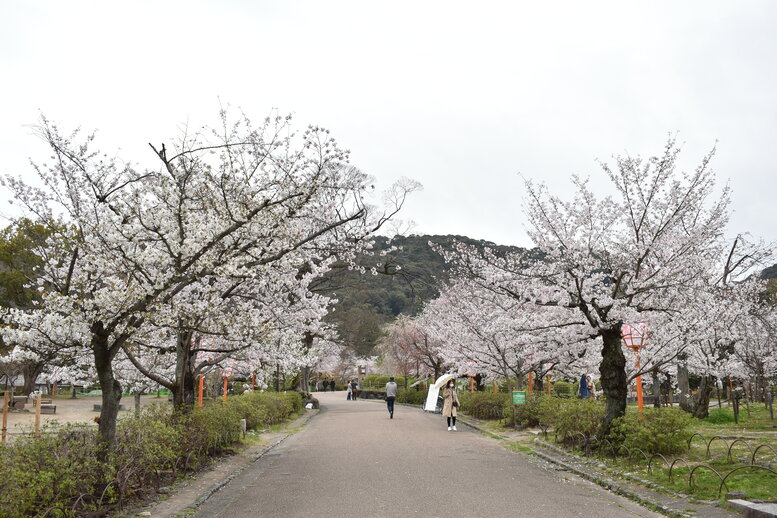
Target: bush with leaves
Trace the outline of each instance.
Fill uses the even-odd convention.
[[[556,381],[552,383],[552,390],[555,395],[559,397],[565,397],[570,398],[576,396],[579,384],[565,381]]]
[[[551,426],[554,424],[560,407],[562,403],[560,399],[542,394],[535,394],[526,399],[526,403],[522,405],[515,405],[515,419],[513,422],[513,410],[512,400],[508,400],[505,407],[504,412],[506,424],[522,427]]]
[[[246,419],[251,425],[262,426],[278,423],[302,410],[302,398],[298,392],[282,393],[251,393],[229,398],[227,404],[214,401],[186,413],[176,412],[168,405],[153,405],[143,408],[139,416],[130,416],[120,420],[117,427],[117,445],[104,464],[99,462],[96,427],[84,425],[68,425],[57,430],[45,429],[41,437],[22,437],[9,444],[0,446],[0,516],[76,516],[97,515],[130,498],[153,492],[160,482],[160,473],[175,473],[200,466],[208,456],[217,454],[240,438],[240,419]]]
[[[511,395],[503,393],[477,392],[459,392],[459,398],[461,405],[461,411],[478,419],[503,419],[505,416],[505,408],[509,408],[509,404]]]
[[[581,433],[586,439],[598,434],[604,413],[604,403],[590,399],[568,398],[570,399],[556,399],[556,408],[552,407],[553,402],[547,402],[546,407],[546,419],[552,422],[556,432],[556,437],[564,442],[575,442],[579,440]]]
[[[723,424],[734,423],[735,421],[733,414],[731,411],[724,409],[716,409],[710,411],[708,417],[703,420],[707,422],[713,424]]]
[[[92,427],[80,427],[68,425],[59,432],[51,435],[45,426],[40,438],[31,437],[18,439],[12,443],[0,446],[0,516],[68,516],[75,501],[79,502],[80,508],[86,511],[96,511],[102,494],[94,489],[108,484],[111,479],[110,468],[97,462],[97,449],[96,430]]]
[[[424,390],[416,390],[413,388],[405,390],[402,389],[398,390],[397,398],[397,402],[402,403],[416,405],[422,405],[425,403],[428,391]]]
[[[628,448],[633,448],[637,447],[649,454],[659,453],[664,454],[680,453],[687,449],[687,441],[692,434],[690,428],[693,419],[690,415],[679,408],[673,407],[663,408],[646,408],[642,414],[635,412],[629,412],[624,416],[613,421],[611,432],[611,439],[618,444],[622,444]]]

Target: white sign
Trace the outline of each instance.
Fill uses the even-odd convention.
[[[423,410],[432,412],[436,411],[438,397],[441,388],[451,379],[455,378],[455,374],[445,374],[438,379],[434,384],[429,387],[427,398]]]

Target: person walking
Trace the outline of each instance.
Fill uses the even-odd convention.
[[[325,379],[324,378],[323,385],[323,392],[327,392],[329,387],[329,380]]]
[[[332,379],[330,382],[331,391],[334,392],[336,389],[336,382],[334,378],[332,378]]]
[[[398,386],[396,384],[394,376],[390,376],[389,380],[385,387],[387,408],[391,419],[393,419],[394,409],[394,405],[397,395]]]
[[[447,418],[448,431],[456,431],[456,423],[457,409],[460,405],[458,397],[456,392],[454,379],[450,379],[447,383],[443,391],[443,401],[444,401],[442,414]]]
[[[351,394],[351,398],[354,402],[357,399],[358,385],[356,380],[355,379],[351,381],[350,386]]]

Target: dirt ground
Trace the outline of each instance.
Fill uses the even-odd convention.
[[[42,428],[47,422],[53,425],[57,423],[71,423],[80,422],[95,426],[94,418],[100,414],[94,410],[94,405],[102,403],[100,396],[80,396],[76,399],[72,399],[68,396],[56,397],[43,396],[47,399],[53,399],[53,403],[56,407],[56,414],[41,414],[41,424]],[[33,429],[35,417],[34,407],[31,402],[26,404],[23,411],[9,411],[7,426],[10,440],[21,434],[30,433]],[[141,406],[158,403],[168,404],[167,396],[146,395],[141,397]],[[126,415],[130,415],[134,410],[134,397],[126,396],[122,398],[121,403],[126,409],[119,412],[119,418]]]

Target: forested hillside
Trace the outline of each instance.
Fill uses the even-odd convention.
[[[764,269],[761,273],[761,278],[764,279],[776,279],[777,277],[777,264],[771,266]]]
[[[432,249],[430,242],[445,248],[451,247],[455,240],[481,248],[488,247],[501,251],[516,250],[518,247],[502,246],[486,241],[451,235],[412,235],[407,237],[398,236],[390,240],[384,237],[377,237],[375,244],[375,256],[361,258],[360,264],[373,266],[387,258],[401,268],[395,273],[373,275],[369,272],[362,274],[352,270],[339,271],[327,280],[329,285],[319,290],[340,300],[333,311],[328,317],[329,321],[338,325],[342,339],[359,354],[365,355],[371,352],[380,334],[380,327],[400,314],[415,314],[420,310],[424,302],[437,296],[439,283],[447,281],[449,268],[442,256]],[[393,248],[398,248],[383,258],[379,253]]]
[[[448,235],[412,235],[407,237],[398,236],[390,240],[384,237],[377,237],[375,244],[375,256],[360,258],[360,264],[374,266],[387,258],[401,267],[395,274],[380,273],[374,276],[369,272],[364,274],[351,270],[336,271],[328,278],[320,291],[335,298],[339,301],[326,320],[338,326],[342,340],[360,355],[369,355],[380,337],[381,327],[400,314],[416,314],[426,301],[438,296],[438,286],[448,280],[449,266],[444,260],[429,244],[431,242],[444,248],[450,248],[455,240],[482,248],[487,247],[501,251],[517,250],[518,247],[505,246],[464,236]],[[765,269],[761,272],[762,279],[770,279],[770,291],[777,291],[777,264]],[[385,257],[380,257],[380,252],[388,250],[392,247],[399,248]]]

